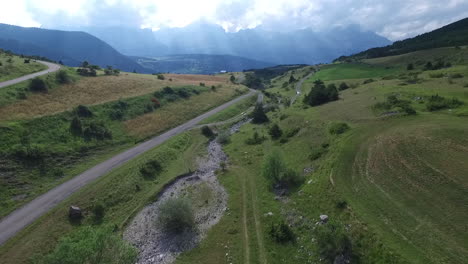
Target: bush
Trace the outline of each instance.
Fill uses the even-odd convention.
[[[295,238],[295,236],[293,232],[289,226],[283,221],[280,222],[275,224],[271,225],[269,233],[270,235],[276,242],[281,243],[294,242]]]
[[[165,76],[161,74],[158,74],[157,77],[158,80],[165,80]]]
[[[70,133],[74,136],[82,136],[83,132],[83,129],[81,121],[78,117],[74,117],[71,122],[70,125]]]
[[[347,236],[343,227],[335,222],[330,221],[326,224],[318,225],[315,230],[317,243],[320,255],[330,263],[333,263],[336,257],[340,255],[348,256],[352,256],[352,246],[351,241],[348,236]]]
[[[193,230],[195,227],[195,219],[193,210],[191,205],[189,201],[185,199],[181,198],[169,198],[168,200],[162,203],[159,207],[159,212],[158,223],[162,225],[166,232],[176,233],[180,233],[186,231]]]
[[[282,132],[282,131],[278,125],[276,124],[275,124],[269,129],[269,133],[272,138],[273,139],[277,139],[281,137],[283,133]]]
[[[288,168],[287,167],[280,152],[274,149],[269,155],[265,157],[262,168],[262,175],[269,181],[274,185],[280,184],[283,187],[289,188],[292,187],[297,186],[303,183],[303,178],[300,174],[293,170]]]
[[[40,78],[36,77],[37,78],[32,79],[29,85],[29,90],[33,92],[47,92],[48,90],[48,86],[45,81]]]
[[[428,75],[431,77],[429,78],[440,78],[444,77],[444,74],[442,73],[432,73]]]
[[[245,142],[246,144],[251,145],[261,144],[265,139],[265,137],[260,137],[257,131],[255,131],[252,137],[247,139]]]
[[[351,88],[344,82],[343,82],[339,85],[339,89],[340,91],[345,90]]]
[[[220,133],[219,134],[217,138],[217,142],[224,145],[224,144],[228,144],[230,141],[230,135],[229,131],[225,130]]]
[[[209,138],[213,138],[215,135],[215,134],[210,127],[206,126],[203,126],[201,130],[201,132],[205,137]]]
[[[447,99],[438,95],[433,95],[427,99],[426,107],[428,111],[435,111],[443,109],[454,108],[456,108],[464,104],[463,103],[463,102],[455,98],[451,99]]]
[[[159,175],[162,171],[163,170],[162,166],[158,160],[151,160],[147,162],[140,168],[140,173],[144,178],[149,179],[153,179]]]
[[[58,83],[63,84],[67,84],[71,82],[71,80],[70,76],[69,76],[67,71],[63,70],[61,70],[57,72],[55,76]]]
[[[105,214],[105,208],[103,204],[98,202],[93,206],[92,211],[94,215],[95,220],[100,221],[102,220]]]
[[[349,125],[345,123],[340,122],[338,123],[334,123],[329,126],[329,133],[333,135],[337,135],[342,134],[348,130],[350,129]]]
[[[364,81],[363,84],[368,84],[376,81],[372,79],[368,79]]]
[[[410,62],[407,66],[407,70],[410,70],[408,71],[413,70],[414,70],[414,65],[411,63]]]
[[[450,77],[451,78],[455,79],[460,78],[461,78],[465,77],[461,74],[457,73],[455,74],[451,74]]]
[[[92,122],[94,123],[90,123],[88,127],[84,129],[83,134],[83,138],[84,136],[85,140],[89,141],[93,139],[102,141],[103,140],[108,139],[112,139],[112,132],[102,123],[98,123]]]
[[[201,82],[200,81],[199,86],[204,87],[205,87],[205,83]]]
[[[91,264],[101,264],[99,263],[109,264],[113,263],[120,264],[132,264],[136,262],[137,256],[137,250],[121,238],[117,233],[113,232],[113,226],[98,227],[87,226],[79,229],[66,236],[60,240],[54,250],[49,254],[39,259],[37,263],[44,264],[63,264],[61,263],[76,264],[84,263]]]
[[[88,118],[93,116],[93,114],[90,109],[86,106],[82,105],[79,105],[75,110],[75,112],[79,117]]]

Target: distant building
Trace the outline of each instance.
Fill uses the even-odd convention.
[[[227,73],[227,71],[225,70],[221,70],[220,73]]]

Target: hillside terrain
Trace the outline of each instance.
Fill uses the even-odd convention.
[[[143,67],[153,72],[188,74],[211,74],[220,73],[221,71],[234,72],[239,72],[248,69],[256,69],[265,68],[273,65],[272,63],[253,60],[246,58],[228,55],[216,55],[194,54],[188,54],[186,55],[172,55],[160,57],[130,57],[133,59]]]
[[[468,18],[466,18],[461,20],[427,33],[422,34],[413,38],[397,41],[391,45],[383,47],[372,48],[368,50],[349,56],[341,56],[338,60],[362,59],[373,58],[396,55],[407,53],[420,50],[431,49],[445,47],[450,47],[468,45]]]
[[[195,117],[199,123],[133,158],[116,165],[90,183],[83,186],[0,246],[1,263],[94,263],[204,263],[208,264],[229,263],[399,263],[418,264],[465,263],[468,258],[468,163],[468,46],[459,44],[432,48],[411,46],[411,40],[407,52],[391,56],[343,58],[332,64],[307,65],[303,64],[283,65],[212,75],[156,74],[148,75],[115,71],[111,69],[97,70],[95,77],[79,75],[93,67],[76,69],[67,67],[56,73],[0,89],[0,219],[39,195],[95,166],[118,157],[126,150],[146,146],[159,135]],[[203,120],[200,115],[228,101],[235,103]],[[448,27],[458,33],[459,26],[449,26],[434,36],[433,43],[444,43]],[[237,97],[259,93],[256,97]]]
[[[89,61],[90,63],[105,67],[109,65],[125,71],[131,71],[144,72],[144,68],[118,52],[106,43],[91,35],[83,32],[72,32],[34,28],[26,28],[4,24],[0,24],[0,48],[11,51],[17,54],[29,55],[46,57],[57,62],[61,62],[66,65],[71,66],[78,66],[84,61]]]
[[[46,66],[31,59],[27,58],[23,58],[10,53],[6,53],[6,52],[0,49],[0,82],[10,80],[25,75],[43,70],[47,68]]]

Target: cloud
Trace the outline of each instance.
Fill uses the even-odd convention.
[[[158,29],[162,27],[182,27],[201,19],[219,24],[229,31],[235,31],[246,28],[261,26],[266,29],[287,31],[292,29],[311,28],[318,31],[323,31],[335,27],[344,27],[355,24],[364,29],[374,31],[393,40],[409,37],[431,30],[463,18],[468,17],[468,0],[394,0],[390,1],[372,0],[196,0],[76,0],[72,1],[54,0],[17,0],[4,3],[0,12],[0,22],[28,26],[36,26],[41,25],[48,28],[68,28],[92,25],[97,26],[115,26],[140,27]]]

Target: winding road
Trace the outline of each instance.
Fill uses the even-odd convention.
[[[298,96],[302,93],[301,89],[303,84],[305,80],[309,79],[315,72],[315,69],[314,71],[310,73],[299,81],[295,86],[296,93],[291,99],[290,106],[292,106],[296,100]]]
[[[132,159],[149,150],[161,144],[169,139],[194,127],[202,120],[246,98],[254,95],[258,92],[250,89],[250,92],[234,99],[203,114],[185,123],[147,141],[135,146],[91,168],[79,175],[41,195],[22,207],[14,211],[0,221],[0,245],[4,243],[10,238],[72,194],[81,188],[114,169],[119,167]]]
[[[15,79],[2,82],[0,82],[0,88],[6,87],[15,84],[43,75],[54,72],[58,71],[61,67],[60,65],[44,61],[36,61],[48,67],[48,69],[38,72],[26,75]]]

